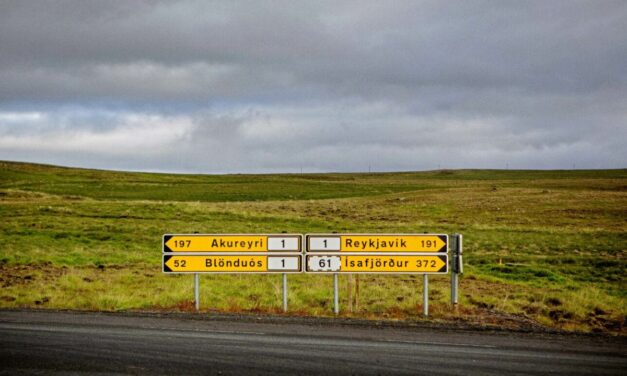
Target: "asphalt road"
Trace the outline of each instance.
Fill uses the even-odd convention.
[[[294,374],[452,374],[456,375],[495,374],[501,375],[558,373],[562,374],[627,375],[627,340],[620,338],[529,333],[484,332],[406,327],[385,327],[337,324],[329,321],[271,319],[229,318],[202,319],[198,316],[162,317],[158,315],[140,315],[27,311],[0,311],[0,375],[46,374],[61,375],[175,374],[180,375],[213,374],[227,375]]]

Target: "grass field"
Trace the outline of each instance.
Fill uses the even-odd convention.
[[[147,174],[75,169],[0,161],[0,284],[0,307],[68,308],[90,310],[190,310],[192,306],[192,277],[161,274],[161,236],[165,233],[311,233],[315,232],[464,233],[465,272],[461,281],[460,307],[451,309],[448,276],[431,277],[431,319],[490,325],[537,325],[562,329],[625,334],[627,284],[625,279],[627,243],[627,170],[559,171],[466,170],[372,174],[202,175]],[[383,319],[421,320],[422,276],[364,276],[341,276],[341,304],[343,316]],[[201,300],[204,310],[280,313],[281,306],[281,277],[277,275],[203,275]],[[290,275],[290,315],[332,315],[332,280],[331,276]]]

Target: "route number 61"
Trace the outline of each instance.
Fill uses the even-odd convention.
[[[308,269],[312,271],[339,271],[341,265],[340,256],[310,256],[308,260]]]

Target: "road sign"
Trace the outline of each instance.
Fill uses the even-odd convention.
[[[436,255],[428,255],[381,253],[344,254],[340,253],[314,254],[306,254],[306,272],[321,273],[371,273],[410,274],[414,273],[419,274],[446,274],[448,271],[448,254]]]
[[[307,235],[307,252],[357,252],[361,253],[370,252],[393,252],[398,253],[402,252],[419,253],[446,253],[448,249],[448,236],[443,234],[331,234],[326,234],[322,235],[316,234],[314,235]]]
[[[236,255],[232,254],[163,254],[163,272],[166,273],[298,273],[302,270],[301,265],[301,256],[292,254],[274,254],[268,255],[250,254],[246,255],[240,254]]]
[[[188,234],[180,235],[163,235],[163,252],[167,253],[184,252],[188,253],[195,252],[235,252],[239,253],[244,252],[301,252],[302,235],[282,234],[271,235],[231,234],[226,235],[220,234]]]

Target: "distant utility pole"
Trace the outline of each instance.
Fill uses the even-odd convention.
[[[369,163],[368,169],[368,173],[371,173],[371,166]]]

